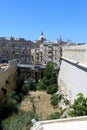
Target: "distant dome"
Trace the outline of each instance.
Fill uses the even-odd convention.
[[[39,38],[39,42],[40,40],[43,44],[43,41],[46,41],[46,38],[44,36],[43,32],[42,32]]]

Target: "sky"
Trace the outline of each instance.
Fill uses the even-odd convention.
[[[0,0],[0,37],[10,37],[12,36],[16,38],[20,38],[18,37],[24,38],[27,40],[31,40],[33,41],[38,39],[41,33],[42,31],[47,40],[54,41],[57,39],[59,39],[61,35],[61,37],[64,41],[68,41],[69,40],[72,42],[79,43],[84,42],[82,43],[87,43],[87,0]]]

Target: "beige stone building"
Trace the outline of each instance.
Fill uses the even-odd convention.
[[[61,55],[60,50],[61,52],[61,47],[59,47],[57,43],[49,42],[45,43],[44,42],[43,49],[43,64],[47,64],[49,62],[53,62],[59,64],[60,64],[60,59]]]
[[[18,60],[18,62],[22,63],[26,63],[30,64],[31,62],[31,46],[32,48],[34,44],[33,43],[33,42],[25,40],[26,39],[20,38],[15,38],[17,39],[10,37],[12,38],[8,38],[2,37],[0,39],[0,62],[5,62],[9,60],[17,58]]]
[[[6,61],[14,59],[16,58],[17,59],[19,63],[28,64],[46,64],[51,61],[57,63],[58,65],[60,64],[61,50],[62,46],[66,45],[67,43],[61,40],[61,39],[55,42],[51,42],[46,40],[46,39],[42,32],[40,36],[35,42],[34,42],[27,40],[26,40],[23,38],[17,38],[9,37],[11,38],[0,37],[0,62],[8,62]]]
[[[42,64],[47,64],[49,62],[54,62],[58,64],[59,66],[60,64],[60,58],[62,54],[62,46],[67,45],[67,43],[61,40],[59,40],[55,42],[53,42],[47,41],[42,32],[41,35],[37,41],[35,42],[35,46],[36,44],[39,46],[34,47],[36,48],[31,49],[31,53],[33,61],[33,63]]]

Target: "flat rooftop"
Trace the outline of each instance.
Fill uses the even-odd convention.
[[[45,69],[47,67],[45,65],[35,64],[32,65],[28,64],[17,64],[18,67],[23,68],[29,68],[33,70],[38,69]]]

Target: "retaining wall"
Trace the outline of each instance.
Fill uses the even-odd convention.
[[[7,64],[1,64],[0,73],[0,99],[1,101],[3,97],[4,99],[5,94],[4,96],[4,91],[2,91],[3,89],[6,90],[6,93],[10,91],[16,86],[17,74],[17,65],[16,61],[13,61]]]
[[[64,47],[62,53],[63,51],[62,56],[64,56],[60,59],[62,59],[59,75],[58,77],[59,91],[64,95],[70,100],[71,100],[71,104],[76,97],[78,93],[83,93],[87,98],[87,45],[79,45],[77,46],[70,46]]]

